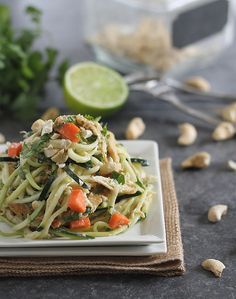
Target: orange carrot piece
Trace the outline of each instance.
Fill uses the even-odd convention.
[[[79,142],[80,138],[79,140],[78,134],[80,131],[79,127],[72,123],[66,123],[56,130],[65,138],[68,139],[73,142]]]
[[[119,227],[123,225],[128,225],[129,223],[129,219],[125,216],[122,214],[118,212],[115,212],[111,217],[108,223],[111,228],[114,229]]]
[[[73,188],[68,200],[68,207],[72,210],[76,212],[83,213],[86,211],[86,203],[85,196],[83,192],[80,188]]]
[[[8,156],[10,157],[14,157],[19,156],[20,153],[22,149],[22,144],[20,143],[12,143],[8,148]]]
[[[72,221],[69,226],[71,230],[72,229],[87,228],[91,226],[90,220],[89,217],[85,217],[87,218],[83,218],[76,220]]]

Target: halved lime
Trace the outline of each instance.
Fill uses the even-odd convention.
[[[125,102],[128,96],[128,87],[125,81],[119,73],[111,69],[92,62],[84,62],[75,65],[68,69],[65,75],[64,90],[65,100],[69,108],[75,112],[83,114],[89,114],[93,116],[106,116],[111,114],[118,110]]]

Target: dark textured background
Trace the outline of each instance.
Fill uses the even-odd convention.
[[[142,116],[147,126],[143,139],[155,139],[159,144],[161,157],[171,156],[173,160],[177,194],[179,201],[181,222],[187,272],[184,277],[164,278],[136,275],[107,275],[76,277],[61,277],[27,278],[18,279],[12,278],[1,278],[0,283],[0,298],[136,298],[236,298],[236,223],[235,219],[236,203],[236,174],[227,170],[226,164],[228,159],[236,159],[236,140],[219,143],[212,142],[210,138],[211,131],[201,123],[195,122],[199,130],[199,137],[196,145],[186,148],[182,148],[176,145],[176,141],[178,133],[177,124],[184,121],[192,120],[169,106],[142,94],[131,94],[128,102],[121,112],[108,121],[110,127],[121,139],[129,119],[134,116]],[[82,36],[83,26],[81,21],[84,16],[83,1],[67,0],[48,1],[38,0],[36,4],[44,10],[43,25],[46,33],[39,46],[49,43],[61,50],[61,57],[66,56],[70,58],[71,63],[84,60],[92,59],[92,54],[82,43]],[[236,80],[235,44],[213,65],[204,70],[196,71],[191,74],[202,74],[211,82],[214,89],[236,93]],[[209,169],[198,171],[180,171],[179,164],[186,156],[200,150],[207,150],[212,156],[212,164]],[[11,141],[19,138],[18,131],[29,128],[29,124],[10,120],[7,116],[0,119],[1,124],[0,129]],[[225,263],[226,268],[221,279],[217,279],[211,274],[201,269],[200,262],[207,258],[216,258]],[[229,205],[228,215],[218,224],[210,224],[207,220],[207,211],[209,206],[216,203],[224,203]],[[61,91],[53,84],[49,84],[46,100],[42,106],[53,105],[63,106]],[[15,26],[21,26],[24,22],[21,11],[23,6],[27,3],[36,3],[36,1],[6,0],[13,8]],[[186,96],[186,100],[196,107],[201,107],[205,110],[216,112],[220,103],[208,102]]]

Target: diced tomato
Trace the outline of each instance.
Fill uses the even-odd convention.
[[[14,157],[19,156],[20,153],[22,149],[22,144],[20,143],[11,143],[11,144],[8,148],[8,156],[10,157]]]
[[[118,212],[115,212],[111,217],[108,224],[109,224],[109,226],[113,229],[117,228],[123,225],[128,225],[129,223],[129,219],[125,216],[122,214]]]
[[[86,200],[85,196],[83,192],[80,188],[73,188],[68,200],[68,207],[72,210],[76,212],[83,213],[86,211]]]
[[[51,226],[55,229],[55,228],[59,228],[62,224],[60,220],[56,219],[54,219]]]
[[[87,218],[82,218],[78,220],[75,220],[69,223],[71,224],[69,225],[70,229],[72,229],[87,228],[91,226],[91,225],[89,217],[85,217]]]
[[[79,139],[78,134],[80,131],[79,127],[72,123],[65,123],[59,128],[57,130],[63,137],[72,141],[73,142],[79,142]]]

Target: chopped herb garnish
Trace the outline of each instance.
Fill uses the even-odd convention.
[[[39,196],[38,201],[46,200],[47,199],[47,195],[50,188],[52,184],[56,177],[53,173],[48,179],[41,192]]]
[[[97,137],[96,135],[92,135],[92,136],[86,139],[88,143],[92,143],[96,141]]]
[[[65,228],[58,228],[56,229],[50,229],[50,233],[51,233],[55,236],[62,237],[66,237],[72,239],[84,240],[89,239],[94,239],[94,237],[86,235],[85,233],[79,233],[73,232]]]
[[[98,117],[94,117],[90,115],[84,115],[84,117],[88,120],[95,121],[99,122],[101,118],[100,116]]]
[[[63,217],[63,221],[66,223],[68,223],[72,221],[77,220],[90,213],[91,212],[91,208],[89,207],[87,207],[85,212],[83,214],[81,213],[74,213],[70,215],[68,215]]]
[[[44,148],[46,143],[49,141],[52,134],[51,133],[49,134],[44,134],[44,135],[40,137],[40,139],[31,144],[27,145],[29,144],[24,143],[23,146],[22,150],[20,155],[24,158],[29,158],[33,156],[38,156],[38,155]]]
[[[83,180],[78,177],[67,165],[65,168],[64,166],[64,171],[76,182],[83,188],[85,189],[89,189],[89,188],[87,184],[83,182]]]
[[[132,163],[138,163],[142,165],[140,166],[146,167],[144,166],[149,166],[150,165],[148,161],[149,160],[138,158],[132,158],[130,159]]]
[[[103,136],[106,136],[108,131],[107,125],[106,123],[103,127],[101,133],[102,131]]]
[[[19,158],[15,157],[16,158],[10,157],[0,157],[0,162],[18,162],[19,160]]]
[[[74,123],[76,120],[75,116],[70,115],[66,116],[64,119],[63,117],[64,122],[69,122]]]
[[[145,188],[142,182],[137,178],[136,184],[143,189]]]
[[[104,161],[103,160],[102,154],[98,154],[93,156],[100,161]]]
[[[126,194],[118,196],[116,200],[116,203],[126,199],[132,198],[138,196],[142,194],[142,192],[138,191],[136,193],[132,194]]]
[[[68,160],[67,158],[66,164],[75,164],[80,166],[81,167],[86,168],[84,169],[89,169],[93,167],[92,161],[90,160],[84,163],[78,163],[73,160],[69,158]]]
[[[112,174],[112,178],[115,179],[118,183],[123,185],[124,183],[125,185],[125,176],[124,175],[119,173],[115,171],[113,171]]]

